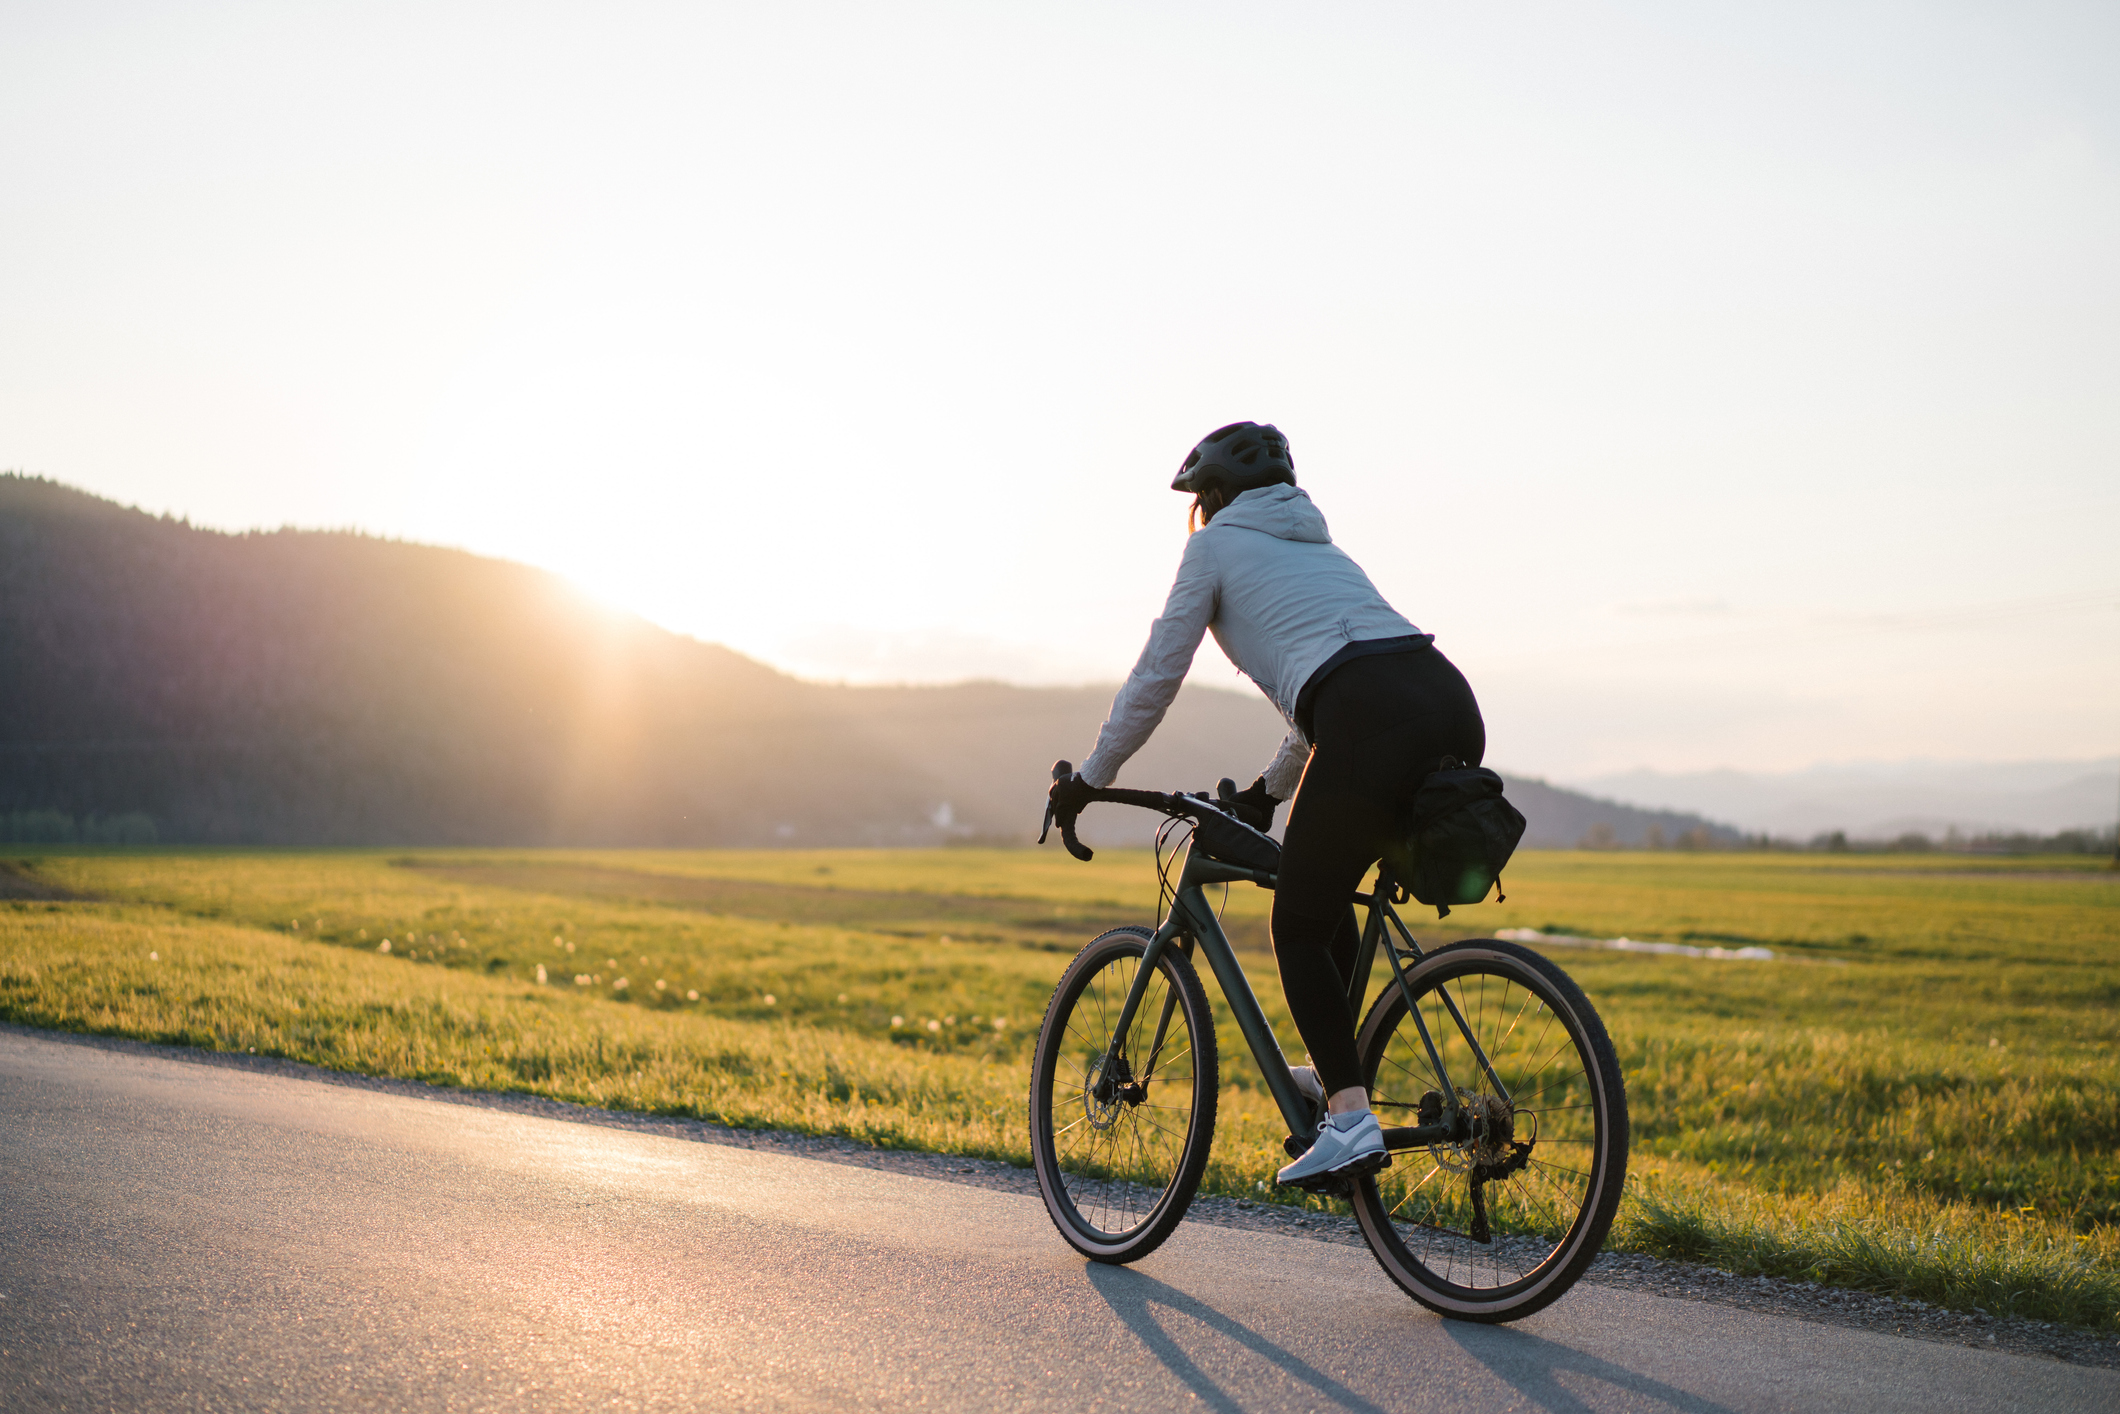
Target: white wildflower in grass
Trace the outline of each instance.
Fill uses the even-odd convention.
[[[770,1007],[777,1005],[777,1000],[774,994],[768,993],[763,995],[763,1004]]]
[[[943,1020],[943,1024],[953,1026],[956,1024],[957,1018],[953,1015],[948,1015]]]
[[[697,1001],[701,998],[699,992],[695,989],[687,991],[687,999],[691,1001]]]
[[[658,991],[666,990],[667,984],[665,980],[658,978],[654,983],[654,988]]]
[[[552,945],[556,948],[565,948],[564,940],[560,937],[555,935],[552,940]]]
[[[649,959],[645,956],[641,956],[639,959],[640,964],[645,967],[649,964]]]
[[[848,994],[842,993],[837,996],[838,1004],[845,1005],[848,1001]]]
[[[575,974],[574,981],[577,986],[587,986],[591,984],[592,979],[590,974]]]
[[[1003,1031],[1007,1024],[1005,1018],[995,1017],[992,1023],[993,1029],[997,1032]]]
[[[931,1033],[939,1033],[941,1026],[941,1022],[931,1019],[926,1022],[926,1029]]]
[[[543,964],[537,964],[535,974],[537,983],[541,985],[546,984],[548,980],[548,975],[547,970]]]
[[[564,943],[565,950],[570,954],[576,952],[576,945],[571,940]]]
[[[900,1015],[893,1015],[890,1020],[890,1025],[894,1028],[901,1027],[904,1023],[904,1018]]]
[[[378,951],[386,954],[392,952],[392,940],[386,937],[378,946]]]
[[[159,951],[150,951],[148,955],[150,961],[159,961]]]
[[[291,929],[295,931],[299,931],[301,927],[301,922],[298,918],[291,921]]]
[[[621,976],[613,983],[614,990],[624,990],[628,989],[630,984],[628,978]]]

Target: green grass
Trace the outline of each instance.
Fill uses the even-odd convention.
[[[1104,925],[1151,920],[1155,888],[1145,855],[1105,850],[1087,867],[1049,851],[211,853],[76,850],[17,866],[88,901],[0,903],[0,1016],[19,1023],[285,1056],[329,1066],[758,1126],[782,1126],[1023,1162],[1027,1049],[1066,955]],[[1637,1183],[1613,1242],[1621,1247],[2110,1329],[2120,1318],[2120,877],[2088,860],[1559,853],[1524,855],[1508,875],[1509,898],[1416,930],[1432,941],[1500,928],[1772,947],[1773,963],[1555,951],[1603,1012],[1628,1073]],[[1253,1196],[1280,1159],[1281,1124],[1224,1014],[1224,1110],[1207,1186]],[[1285,1046],[1298,1050],[1264,951],[1266,893],[1236,889],[1226,915]]]

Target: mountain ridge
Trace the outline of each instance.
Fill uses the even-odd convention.
[[[1939,837],[1954,829],[1963,836],[2020,832],[2048,834],[2076,828],[2109,828],[2120,809],[2120,756],[2084,760],[1843,762],[1784,772],[1707,771],[1685,772],[1629,771],[1574,782],[1570,788],[1656,802],[1660,807],[1712,814],[1755,832],[1800,839],[1837,829],[1854,838],[1886,839],[1916,831]]]
[[[801,681],[719,645],[693,640],[592,602],[553,573],[459,551],[343,531],[217,532],[123,506],[41,478],[0,475],[0,709],[0,815],[148,816],[162,840],[217,844],[395,845],[412,844],[743,846],[1021,841],[1035,831],[1049,762],[1088,750],[1114,687],[1026,688],[985,681],[942,686],[857,687]],[[1247,779],[1269,760],[1283,727],[1263,698],[1188,685],[1124,779],[1151,788],[1206,788],[1223,774]],[[1641,843],[1651,830],[1734,844],[1737,832],[1680,812],[1639,811],[1527,780],[1511,785],[1534,822],[1527,844],[1573,844],[1601,824],[1612,844]],[[1154,821],[1114,806],[1085,815],[1085,837],[1100,843],[1143,843]]]

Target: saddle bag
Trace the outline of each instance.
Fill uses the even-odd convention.
[[[1401,887],[1419,902],[1438,908],[1438,917],[1447,916],[1452,907],[1482,902],[1492,889],[1500,900],[1500,876],[1527,827],[1525,817],[1503,798],[1503,779],[1491,769],[1462,767],[1454,758],[1445,758],[1403,809],[1382,855]]]

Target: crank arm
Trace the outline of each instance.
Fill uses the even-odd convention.
[[[1386,1149],[1392,1151],[1426,1147],[1436,1144],[1453,1142],[1454,1126],[1447,1118],[1432,1124],[1409,1127],[1386,1127],[1381,1130]]]

